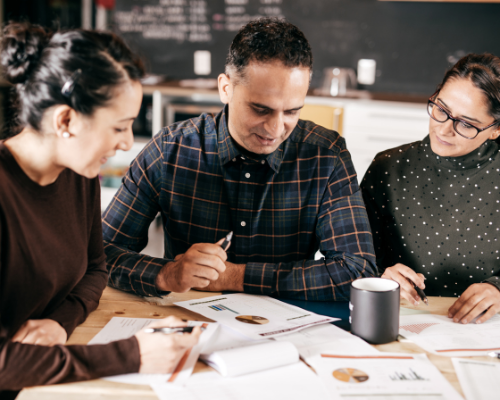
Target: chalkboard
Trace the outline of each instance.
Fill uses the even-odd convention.
[[[145,59],[149,73],[166,75],[170,79],[194,78],[194,51],[207,50],[211,52],[211,72],[207,77],[215,78],[223,70],[228,48],[238,29],[249,20],[261,16],[283,17],[298,26],[305,34],[312,46],[314,58],[314,71],[312,87],[321,86],[322,69],[332,66],[356,68],[358,59],[371,58],[377,61],[377,74],[375,84],[363,88],[377,92],[431,94],[447,68],[468,52],[500,54],[500,43],[498,31],[500,16],[500,4],[474,3],[457,3],[381,2],[374,0],[116,0],[116,7],[113,17],[113,28]]]

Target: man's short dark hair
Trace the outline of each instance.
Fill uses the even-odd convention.
[[[243,26],[235,37],[230,47],[228,55],[226,59],[225,70],[226,75],[237,79],[244,78],[244,68],[252,61],[267,63],[265,62],[281,61],[286,67],[300,67],[309,68],[312,73],[313,58],[311,48],[308,41],[302,32],[294,25],[284,20],[273,18],[262,18],[254,20]]]

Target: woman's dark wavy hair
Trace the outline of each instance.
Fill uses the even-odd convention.
[[[286,67],[304,67],[309,68],[312,72],[313,60],[311,48],[308,41],[302,32],[294,25],[286,21],[275,18],[261,18],[251,21],[242,27],[233,40],[226,60],[225,69],[226,75],[231,76],[236,74],[238,78],[244,78],[244,68],[252,61],[264,62],[281,61]]]
[[[460,59],[452,68],[448,70],[442,81],[437,88],[438,93],[446,83],[451,79],[469,79],[479,89],[483,92],[487,100],[490,115],[500,124],[500,58],[491,54],[475,54],[471,53]]]
[[[113,33],[84,30],[72,30],[53,33],[40,26],[27,23],[10,22],[4,29],[1,44],[0,60],[6,80],[15,85],[16,99],[17,124],[21,127],[30,126],[40,132],[42,118],[45,111],[54,105],[67,104],[79,113],[89,116],[98,108],[106,105],[114,95],[113,89],[129,80],[138,81],[144,74],[144,67],[140,59],[134,55],[123,41]],[[74,76],[77,70],[81,70],[71,93],[63,95],[62,91],[63,85]]]

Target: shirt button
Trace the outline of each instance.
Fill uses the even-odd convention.
[[[236,158],[233,158],[232,161],[235,162],[236,162]]]
[[[261,164],[265,164],[265,160],[261,160]]]
[[[246,173],[245,176],[246,178],[250,178],[251,174],[250,176],[250,173]]]
[[[245,159],[242,155],[241,160],[245,160]]]
[[[246,226],[246,222],[245,221],[241,221],[241,226],[245,227]]]

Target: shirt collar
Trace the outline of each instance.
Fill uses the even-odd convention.
[[[450,157],[440,156],[433,152],[430,145],[430,139],[429,135],[423,139],[421,144],[424,148],[424,152],[428,148],[434,159],[435,163],[441,167],[453,170],[463,170],[477,168],[481,168],[482,165],[493,160],[500,151],[499,143],[495,140],[486,140],[480,147],[465,155],[457,157]]]
[[[240,150],[231,136],[227,126],[228,107],[226,104],[224,108],[221,112],[218,117],[217,137],[218,145],[218,152],[221,163],[223,165],[243,157]],[[285,141],[272,153],[268,155],[265,159],[270,167],[278,174],[283,158],[284,152]]]

